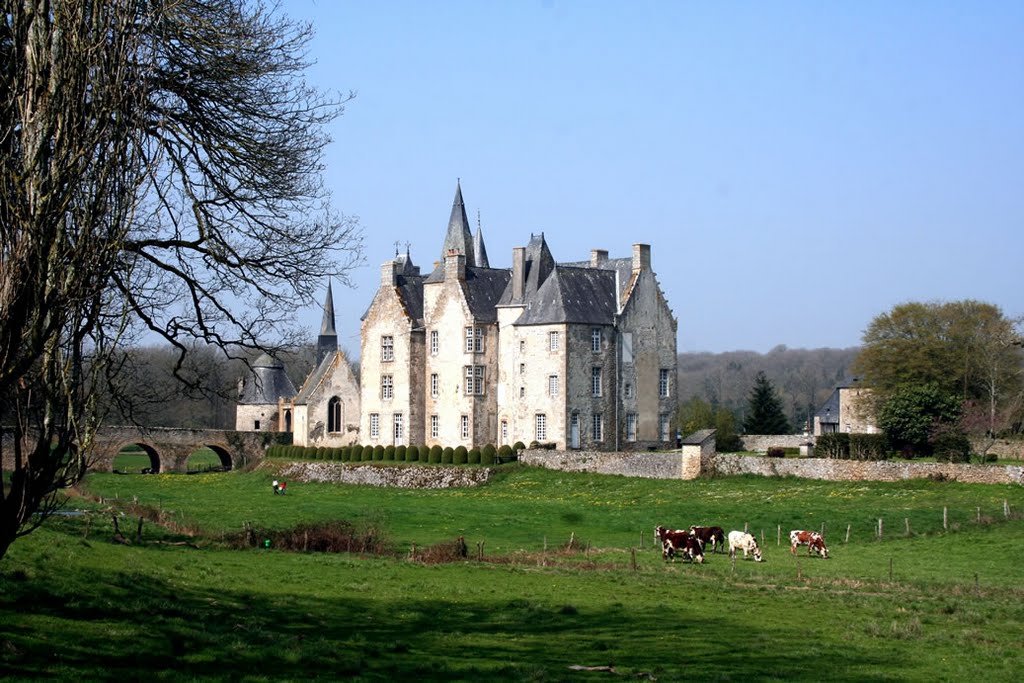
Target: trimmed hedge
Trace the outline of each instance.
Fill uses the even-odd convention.
[[[820,434],[816,439],[815,448],[815,455],[824,458],[874,461],[888,459],[890,452],[888,439],[885,434],[837,433]]]
[[[452,464],[453,460],[454,453],[454,449],[450,447],[446,447],[442,450],[441,457],[441,464]]]
[[[439,445],[435,445],[431,447],[429,455],[429,463],[438,464],[442,462],[443,450]]]
[[[383,461],[394,461],[396,449],[394,445],[389,445],[384,448]]]
[[[477,448],[473,448],[468,451],[467,460],[467,464],[479,464],[481,457],[481,450]]]
[[[401,462],[405,462],[407,457],[408,447],[404,445],[400,445],[395,448],[395,460]]]
[[[383,461],[385,452],[385,449],[383,445],[376,445],[373,450],[373,461]]]

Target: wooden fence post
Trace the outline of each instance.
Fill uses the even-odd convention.
[[[977,507],[976,508],[976,522],[981,523],[980,507],[981,506]]]
[[[850,533],[852,525],[848,523],[844,544],[849,542]]]
[[[777,526],[777,546],[781,545],[781,524],[780,524],[778,525]]]
[[[883,519],[879,517],[878,521],[877,536],[880,540],[883,536]]]
[[[636,552],[636,548],[631,548],[631,567],[632,571],[637,572]]]
[[[943,511],[943,529],[948,531],[948,507],[944,506]]]
[[[909,519],[905,517],[905,535],[909,537],[910,535],[910,530]]]

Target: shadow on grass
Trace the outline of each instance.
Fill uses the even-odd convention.
[[[674,591],[659,608],[636,608],[616,602],[599,609],[518,598],[485,599],[478,596],[455,602],[430,598],[398,599],[355,595],[327,600],[281,593],[267,599],[242,587],[230,590],[184,589],[128,570],[104,575],[88,585],[51,579],[45,588],[18,572],[0,575],[0,668],[8,679],[53,679],[114,680],[149,678],[160,680],[284,680],[325,679],[453,681],[460,680],[592,681],[615,679],[607,672],[570,672],[569,665],[610,666],[629,676],[645,673],[660,681],[685,680],[890,680],[901,677],[890,659],[868,654],[847,643],[817,642],[801,629],[769,624],[753,630],[748,621],[714,610],[712,598],[690,602]]]

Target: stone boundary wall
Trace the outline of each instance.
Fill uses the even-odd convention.
[[[350,465],[340,463],[322,462],[289,461],[282,465],[278,476],[286,481],[344,483],[388,487],[424,489],[438,489],[477,486],[488,482],[491,472],[490,468],[474,467],[436,467],[402,466]]]
[[[1024,440],[1016,439],[1017,440],[998,439],[988,447],[988,454],[994,454],[999,458],[1024,460]],[[980,453],[989,445],[987,441],[976,439],[971,439],[972,452],[976,453]]]
[[[587,451],[555,451],[535,449],[522,452],[519,457],[519,461],[527,465],[536,466],[565,471],[611,474],[635,477],[663,479],[682,479],[682,455],[678,452],[609,452]]]
[[[877,461],[857,461],[816,458],[773,458],[724,454],[714,454],[705,465],[705,473],[717,475],[751,474],[763,476],[793,476],[802,478],[835,481],[900,481],[909,479],[942,477],[961,482],[995,484],[1013,484],[1024,485],[1024,466],[982,465],[942,463],[920,463]]]
[[[797,448],[809,442],[814,443],[814,436],[794,435],[741,435],[740,437],[744,450],[749,451],[766,453],[769,447]]]

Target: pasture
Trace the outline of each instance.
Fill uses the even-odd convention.
[[[83,488],[88,496],[68,502],[87,514],[61,517],[15,545],[0,565],[0,666],[8,678],[107,679],[144,676],[160,679],[286,680],[290,679],[592,681],[631,679],[904,681],[909,680],[1016,680],[1024,658],[1024,571],[1018,558],[1024,545],[1024,489],[948,482],[854,483],[742,477],[668,482],[510,467],[483,488],[447,490],[404,490],[288,481],[287,496],[272,495],[273,465],[251,472],[148,476],[90,475]],[[340,519],[379,530],[394,552],[375,557],[229,548],[221,540],[249,525],[260,530],[283,530],[305,523]],[[675,527],[705,524],[748,530],[763,541],[763,563],[708,553],[706,564],[664,563],[650,535],[657,524]],[[470,549],[468,560],[430,565],[407,560],[408,550],[460,537]],[[824,524],[830,560],[789,555],[789,528],[820,529]],[[145,522],[141,539],[135,540],[138,505],[176,523],[174,532]],[[119,526],[132,544],[112,543],[111,510],[125,511]]]

